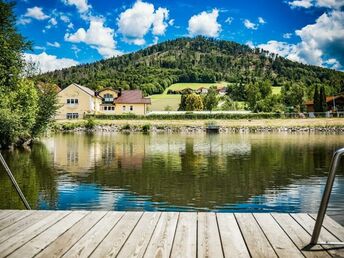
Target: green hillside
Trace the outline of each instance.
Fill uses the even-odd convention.
[[[132,89],[142,89],[146,95],[161,94],[171,85],[177,83],[191,83],[199,82],[212,84],[218,81],[224,81],[244,85],[258,81],[269,80],[273,86],[282,86],[289,82],[301,83],[308,87],[319,82],[326,86],[329,94],[344,91],[344,73],[328,69],[297,63],[260,49],[252,49],[247,46],[228,41],[197,37],[195,38],[181,38],[161,43],[136,52],[88,64],[76,66],[40,75],[34,79],[56,83],[63,88],[74,82],[96,89],[111,86],[115,88]]]

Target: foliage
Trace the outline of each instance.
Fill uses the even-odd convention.
[[[281,92],[284,105],[287,107],[292,107],[296,113],[304,110],[305,87],[303,84],[299,83],[288,83],[283,87]]]
[[[85,128],[89,130],[91,130],[95,128],[96,124],[95,119],[92,117],[88,117],[86,122],[85,124]]]
[[[202,111],[204,106],[203,107],[203,102],[202,97],[194,93],[193,93],[191,94],[186,95],[185,104],[185,110],[188,111]]]
[[[117,88],[130,89],[140,88],[147,95],[162,93],[166,88],[174,83],[199,82],[213,83],[217,81],[226,81],[231,83],[230,95],[232,99],[240,101],[245,100],[244,85],[268,80],[275,86],[281,86],[288,82],[296,82],[308,85],[319,83],[330,86],[330,93],[336,93],[344,90],[344,73],[333,70],[297,63],[260,49],[252,49],[247,46],[233,42],[202,37],[194,38],[181,38],[164,42],[133,53],[96,62],[91,64],[86,64],[51,72],[37,76],[34,80],[49,81],[55,83],[64,88],[73,82],[79,83],[94,89],[110,86]]]
[[[165,105],[164,111],[172,111],[173,110],[172,106],[168,105],[166,107]]]
[[[212,87],[210,88],[209,88],[208,92],[204,98],[203,102],[204,108],[204,110],[208,110],[210,111],[214,109],[218,106],[218,102],[219,102],[217,95],[216,87]]]
[[[146,124],[142,126],[142,131],[146,133],[150,131],[151,127],[151,125],[150,124]]]
[[[37,88],[32,80],[22,78],[21,73],[23,72],[24,66],[21,55],[23,51],[27,49],[31,45],[16,31],[15,24],[15,18],[12,10],[14,5],[0,0],[0,100],[1,98],[0,107],[0,147],[7,147],[13,144],[21,145],[32,138],[36,136],[44,130],[56,111],[56,97],[53,95],[45,95],[49,92],[43,93]]]

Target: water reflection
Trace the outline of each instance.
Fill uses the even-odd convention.
[[[114,210],[185,210],[189,211],[200,210],[257,212],[261,211],[276,212],[315,212],[319,204],[331,156],[334,150],[344,145],[344,135],[306,134],[259,134],[179,135],[169,134],[153,135],[133,134],[129,135],[117,134],[98,134],[94,135],[76,134],[57,134],[52,137],[43,139],[41,144],[35,145],[32,151],[21,151],[5,152],[4,155],[33,207],[43,209],[91,209]],[[2,188],[0,195],[0,208],[22,208],[21,204],[3,170],[0,170],[0,181]],[[340,176],[335,183],[333,196],[329,210],[330,214],[335,215],[337,220],[344,223],[344,178]],[[344,161],[339,174],[343,175]]]

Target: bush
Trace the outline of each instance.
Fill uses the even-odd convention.
[[[96,124],[94,117],[89,117],[88,116],[87,121],[85,124],[85,128],[89,130],[91,130],[95,128]]]
[[[130,130],[131,128],[129,124],[125,124],[127,125],[122,126],[122,130]]]
[[[150,124],[146,124],[142,126],[142,131],[146,133],[150,131],[151,127],[151,125]]]

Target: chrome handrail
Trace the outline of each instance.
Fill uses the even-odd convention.
[[[21,199],[23,203],[26,208],[26,209],[31,210],[31,208],[25,197],[16,181],[11,171],[3,157],[1,153],[0,154],[0,161],[4,167],[12,183]]]
[[[311,245],[326,244],[339,244],[344,245],[344,242],[332,243],[328,242],[322,243],[318,242],[319,237],[323,222],[325,216],[329,201],[334,181],[335,177],[336,170],[338,166],[339,162],[341,158],[344,154],[344,148],[340,148],[342,149],[337,150],[333,155],[330,167],[330,169],[328,177],[322,198],[318,213],[311,240]]]

